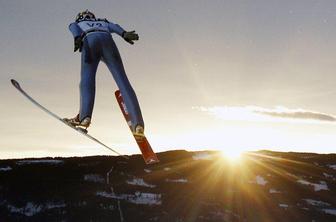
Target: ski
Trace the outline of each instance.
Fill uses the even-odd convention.
[[[134,138],[140,149],[144,160],[146,164],[152,164],[160,162],[156,155],[153,151],[150,144],[145,136],[138,136],[133,134]],[[127,123],[130,128],[131,132],[132,131],[131,127],[132,125],[130,116],[128,112],[122,96],[119,90],[118,90],[116,91],[115,92],[115,96],[118,102],[120,108]]]
[[[71,128],[75,130],[81,134],[99,144],[113,152],[121,156],[126,159],[130,159],[126,156],[121,154],[115,150],[108,146],[103,143],[94,137],[88,134],[86,130],[82,128],[78,127],[75,127],[69,124],[57,115],[46,108],[39,103],[29,95],[22,89],[20,85],[16,80],[12,79],[11,78],[11,82],[14,87],[24,96],[31,102],[39,108],[44,111],[51,116],[60,121]]]

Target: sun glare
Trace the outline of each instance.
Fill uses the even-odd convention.
[[[238,150],[224,150],[226,151],[221,151],[221,154],[223,158],[227,160],[231,163],[236,163],[240,162],[243,152],[244,151]]]

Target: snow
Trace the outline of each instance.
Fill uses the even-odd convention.
[[[153,188],[157,186],[153,185],[147,183],[141,178],[135,178],[131,180],[127,180],[126,182],[127,184],[140,186]]]
[[[103,183],[104,181],[104,179],[101,175],[97,174],[86,174],[88,175],[84,175],[84,180],[87,181],[99,183]]]
[[[186,183],[189,181],[186,179],[183,178],[179,179],[166,179],[166,182],[170,182],[181,183]]]
[[[294,174],[288,173],[287,171],[286,175],[290,176],[291,177],[296,178],[298,177]]]
[[[30,202],[28,202],[25,207],[19,208],[16,207],[12,205],[7,205],[8,210],[12,213],[16,213],[23,214],[28,217],[33,216],[38,213],[41,212],[42,208],[42,206],[40,205],[36,205]]]
[[[281,204],[280,202],[279,207],[284,208],[288,208],[290,206],[286,204]]]
[[[297,180],[298,183],[305,185],[313,186],[315,191],[328,190],[329,190],[329,189],[325,181],[320,181],[320,184],[308,182],[308,181],[300,179],[301,180]]]
[[[128,194],[124,194],[116,195],[115,193],[99,192],[96,193],[97,196],[101,196],[107,198],[117,199],[121,200],[125,200],[132,203],[136,204],[149,205],[161,205],[161,194],[145,193],[144,193],[137,191],[134,195]]]
[[[198,152],[196,153],[191,157],[195,160],[211,160],[212,158],[212,156],[206,152]]]
[[[299,183],[305,185],[311,185],[313,184],[309,182],[301,179],[296,181]]]
[[[281,192],[273,188],[271,188],[270,190],[269,188],[269,193],[281,193]]]
[[[161,204],[161,196],[160,194],[146,193],[136,192],[135,194],[136,198],[130,201],[137,204],[150,204],[148,205],[155,204]]]
[[[323,212],[327,214],[335,215],[336,217],[336,209],[322,209]]]
[[[12,170],[12,168],[8,166],[0,168],[0,171],[8,171]]]
[[[62,160],[20,160],[22,161],[17,161],[16,164],[19,165],[35,164],[50,164],[54,165],[58,164],[62,164],[65,162]]]
[[[106,173],[106,183],[109,184],[110,180],[109,182],[110,177],[110,173],[113,171],[114,167],[110,167],[112,168]]]
[[[43,211],[43,210],[47,210],[51,209],[60,208],[66,207],[66,204],[62,202],[47,202],[46,205],[39,204],[35,204],[31,202],[29,202],[23,207],[19,208],[15,206],[9,204],[8,203],[7,208],[11,213],[15,213],[22,214],[29,217],[33,216]]]
[[[336,170],[336,164],[332,164],[334,165],[328,165],[329,168]]]
[[[316,191],[325,190],[329,190],[329,189],[325,181],[320,181],[320,184],[314,184],[314,190]]]
[[[66,204],[64,203],[59,202],[59,203],[48,202],[45,206],[46,209],[49,209],[62,208],[66,207]]]
[[[262,177],[263,176],[257,175],[254,180],[250,180],[249,183],[255,183],[259,185],[264,186],[269,182]]]
[[[257,175],[255,179],[257,184],[260,185],[264,186],[269,182],[267,181],[261,176]]]
[[[310,199],[302,199],[307,202],[307,204],[314,206],[330,206],[330,204],[322,201]]]
[[[325,173],[322,174],[327,178],[333,178],[333,175]]]

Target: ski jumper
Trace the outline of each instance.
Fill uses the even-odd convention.
[[[102,61],[106,64],[114,79],[124,99],[125,104],[131,118],[133,131],[137,125],[144,127],[144,123],[138,101],[135,93],[126,75],[123,65],[122,60],[117,47],[110,33],[115,33],[121,36],[125,30],[117,24],[112,23],[104,19],[97,19],[95,20],[86,20],[72,23],[68,26],[74,38],[82,37],[81,66],[80,95],[80,104],[79,119],[81,120],[87,117],[91,118],[93,110],[95,97],[96,73],[99,62]]]

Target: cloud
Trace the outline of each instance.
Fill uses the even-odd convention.
[[[334,122],[336,121],[336,117],[332,115],[319,112],[300,109],[291,109],[284,107],[279,106],[275,108],[271,109],[264,108],[255,106],[235,107],[223,106],[205,107],[194,107],[192,108],[209,114],[225,120],[231,120],[254,121],[283,121],[284,119],[288,120],[315,121]]]
[[[322,121],[327,121],[332,122],[336,121],[336,117],[335,117],[331,115],[317,112],[301,110],[295,110],[279,111],[276,110],[272,111],[254,111],[256,112],[264,115],[268,115],[274,117],[285,118],[302,119],[306,119]]]

